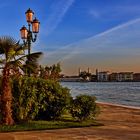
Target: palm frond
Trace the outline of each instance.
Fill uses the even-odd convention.
[[[31,71],[29,72],[34,73],[38,67],[39,66],[38,61],[39,57],[43,54],[40,52],[35,52],[37,53],[33,53],[29,55],[27,55],[27,59],[22,69],[26,74],[27,71]]]
[[[37,61],[35,60],[39,59],[39,57],[44,53],[40,52],[35,52],[37,53],[33,53],[29,55],[27,55],[27,58],[30,58],[30,61]]]
[[[20,61],[16,60],[15,61],[11,61],[6,64],[9,65],[10,68],[13,68],[20,67],[24,64]]]
[[[14,57],[15,53],[15,49],[17,41],[11,37],[9,36],[4,36],[0,37],[0,54],[5,54],[6,59],[8,60],[12,58],[13,55]]]
[[[23,44],[19,44],[19,43],[18,41],[16,45],[17,47],[15,49],[16,55],[24,55],[25,54],[25,50],[29,49],[28,48],[28,46]]]
[[[19,67],[21,69],[26,69],[27,71],[31,70],[32,71],[38,67],[38,61],[39,57],[43,54],[40,52],[33,53],[29,55],[25,55],[25,50],[29,49],[28,48],[28,46],[23,44],[19,44],[21,43],[18,41],[17,41],[11,37],[7,36],[3,36],[5,37],[0,37],[0,55],[3,54],[4,54],[4,55],[0,57],[5,59],[4,60],[0,59],[0,66],[1,64],[5,65],[5,64],[9,66],[9,68]]]
[[[0,59],[0,64],[4,64],[5,63],[5,59]]]

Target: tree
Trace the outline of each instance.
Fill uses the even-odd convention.
[[[51,74],[50,75],[53,80],[57,81],[60,75],[61,70],[60,63],[58,63],[55,65],[56,64],[52,65],[51,70]]]
[[[58,81],[60,75],[61,69],[60,64],[59,63],[55,64],[51,66],[44,66],[46,67],[40,66],[40,77],[44,79],[51,79],[55,81]]]
[[[5,36],[7,37],[0,37],[0,57],[1,55],[0,63],[3,69],[2,74],[2,81],[1,102],[2,106],[1,107],[2,119],[2,123],[6,125],[11,125],[15,122],[14,121],[12,117],[12,95],[10,81],[11,70],[13,70],[14,71],[16,67],[16,71],[18,69],[22,70],[23,69],[23,65],[25,61],[25,60],[28,56],[29,55],[25,55],[25,51],[27,48],[28,47],[24,46],[11,37]],[[40,52],[38,53],[31,54],[33,60],[37,58],[42,54]]]

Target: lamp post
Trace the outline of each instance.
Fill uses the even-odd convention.
[[[33,17],[34,13],[30,8],[26,11],[25,15],[26,13],[26,20],[28,24],[28,28],[27,29],[24,25],[20,30],[21,37],[25,46],[26,44],[28,47],[28,61],[30,62],[31,44],[31,43],[36,41],[38,32],[39,32],[39,28],[40,22],[35,18],[33,21]],[[30,69],[28,72],[28,76],[30,77]]]

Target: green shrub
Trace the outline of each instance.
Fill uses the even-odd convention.
[[[72,99],[72,98],[68,89],[61,86],[60,83],[53,80],[47,80],[39,78],[29,77],[27,77],[23,76],[25,77],[21,77],[18,79],[12,79],[12,84],[13,104],[13,115],[15,122],[18,122],[32,120],[38,119],[36,120],[54,120],[60,118],[66,110],[70,111],[70,112],[74,118],[80,121],[86,120],[87,119],[92,119],[98,114],[99,110],[99,109],[95,102],[96,98],[92,96],[86,95],[80,95],[75,98],[77,99]]]
[[[38,94],[36,86],[37,82],[38,81],[34,79],[36,78],[22,77],[24,78],[14,79],[13,82],[12,92],[13,94],[13,114],[15,121],[26,121],[34,118],[38,112],[39,108],[39,103],[40,101],[38,97],[37,99],[37,94]]]
[[[38,119],[44,119],[46,120],[51,119],[55,119],[59,117],[63,114],[63,112],[67,107],[69,105],[70,99],[71,97],[68,89],[67,88],[63,88],[59,83],[54,81],[55,80],[47,80],[39,78],[29,77],[23,77],[15,80],[13,80],[13,84],[12,91],[14,97],[13,104],[13,112],[14,118],[17,122],[20,121],[34,120],[35,118]]]
[[[48,92],[46,92],[44,99],[41,101],[45,103],[45,111],[44,109],[40,109],[39,113],[38,114],[37,119],[49,120],[56,119],[60,118],[64,111],[66,110],[70,103],[71,97],[69,91],[69,89],[65,88],[64,88],[57,82],[52,82],[52,81],[48,83]]]
[[[71,105],[70,112],[71,113],[73,118],[77,119],[78,121],[82,121],[88,119],[95,119],[95,117],[99,112],[99,108],[96,104],[95,102],[96,98],[94,96],[86,95],[81,95],[77,96],[74,100],[73,98]]]

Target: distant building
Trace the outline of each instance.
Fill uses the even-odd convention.
[[[64,76],[66,77],[61,77],[60,80],[60,82],[78,82],[83,81],[81,80],[83,79],[78,76]]]
[[[111,73],[109,76],[109,81],[114,82],[118,81],[118,73]]]
[[[60,81],[71,82],[110,82],[108,81],[113,82],[129,82],[133,81],[136,82],[140,82],[140,73],[127,72],[123,72],[117,73],[118,72],[110,73],[108,72],[110,71],[103,71],[99,72],[97,68],[94,74],[90,72],[92,71],[88,67],[86,71],[82,71],[80,67],[78,70],[78,75],[72,76],[66,76],[61,74],[60,77]]]
[[[98,69],[96,69],[96,76],[98,76]]]
[[[83,79],[81,80],[84,81],[90,82],[91,80],[91,76],[92,74],[90,72],[90,68],[87,69],[87,71],[82,71],[80,67],[78,71],[79,73],[79,77]]]
[[[140,73],[134,73],[133,76],[133,81],[136,82],[140,82]]]
[[[90,68],[88,68],[87,72],[90,73]]]
[[[82,71],[81,72],[81,68],[79,68],[78,73],[78,75],[80,75]]]
[[[91,82],[97,82],[97,75],[91,75]]]
[[[87,71],[82,71],[79,76],[79,77],[83,79],[83,81],[91,81],[91,73],[85,72]]]
[[[97,76],[97,80],[100,82],[107,82],[109,79],[109,72],[108,71],[104,71],[102,72],[98,72]]]
[[[60,78],[60,82],[79,82],[83,80],[80,78]]]
[[[124,81],[133,81],[133,72],[121,72],[119,73],[118,74],[117,81],[123,82]]]

